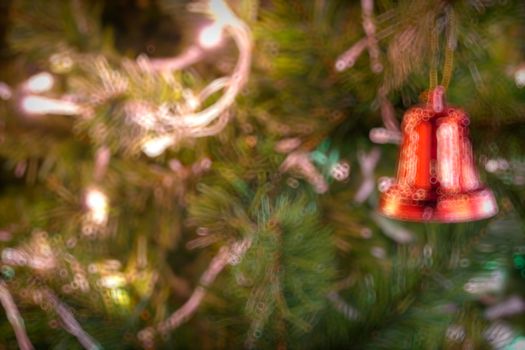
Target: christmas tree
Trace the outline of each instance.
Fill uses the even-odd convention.
[[[194,0],[3,0],[0,10],[0,349],[442,349],[525,349],[525,156],[525,3],[520,0]],[[402,222],[379,206],[382,198],[412,169],[431,184],[429,193],[441,196],[445,183],[452,183],[464,167],[497,201],[482,215],[453,216],[460,210],[455,203],[445,217],[432,214],[438,207],[423,208],[420,222]],[[448,113],[448,104],[461,107],[469,116],[461,127],[473,146],[461,149],[471,161],[445,166],[444,159],[458,147],[441,140],[464,140],[457,135],[430,131],[437,148],[423,175],[419,167],[396,171],[401,153],[411,151],[410,140],[423,141],[423,133],[409,137],[402,115],[414,105],[426,106],[433,114]],[[472,191],[462,187],[452,193],[453,198],[472,198]],[[417,202],[422,188],[404,193]]]

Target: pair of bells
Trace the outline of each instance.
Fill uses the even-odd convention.
[[[494,215],[499,211],[492,191],[481,183],[475,166],[468,128],[469,118],[462,109],[446,106],[444,99],[444,88],[440,86],[429,92],[427,105],[416,106],[406,112],[402,124],[402,138],[396,182],[380,196],[379,212],[385,216],[401,220],[414,221],[457,222],[480,220]]]

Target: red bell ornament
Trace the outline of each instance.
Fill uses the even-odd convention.
[[[469,138],[469,119],[466,113],[461,109],[445,105],[443,87],[439,86],[430,92],[427,105],[420,105],[412,108],[405,113],[402,125],[402,138],[396,182],[380,196],[379,213],[395,219],[411,221],[458,222],[479,220],[493,216],[499,211],[492,191],[481,183],[475,166],[471,144]]]

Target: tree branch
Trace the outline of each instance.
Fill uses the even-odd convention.
[[[26,333],[24,322],[13,299],[11,294],[8,289],[6,284],[4,281],[0,281],[0,301],[6,313],[9,322],[14,329],[18,344],[21,350],[30,350],[34,349]]]
[[[101,349],[101,345],[84,330],[74,316],[67,305],[62,302],[49,288],[45,288],[44,293],[61,320],[65,330],[72,335],[76,337],[80,344],[86,349],[90,350]]]
[[[165,320],[154,327],[149,327],[144,329],[139,332],[138,337],[145,347],[149,347],[153,342],[153,338],[156,332],[164,334],[177,328],[191,317],[197,310],[206,294],[206,290],[215,280],[218,275],[228,263],[233,264],[238,263],[242,257],[251,245],[251,239],[247,238],[233,244],[229,247],[223,246],[212,260],[207,268],[201,276],[199,286],[195,288],[189,299],[178,309],[174,312]]]

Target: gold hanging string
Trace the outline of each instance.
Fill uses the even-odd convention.
[[[447,23],[446,36],[446,43],[444,63],[442,82],[441,85],[447,90],[452,76],[453,70],[453,59],[455,49],[457,45],[455,16],[453,8],[449,6],[446,16]]]
[[[436,88],[438,81],[438,69],[437,67],[438,63],[437,56],[439,36],[439,32],[436,24],[430,31],[430,38],[431,58],[429,78],[430,80],[429,87],[431,91]]]
[[[444,58],[443,74],[441,84],[446,90],[449,86],[453,71],[453,58],[455,49],[457,45],[455,15],[452,7],[448,7],[445,14],[446,26],[446,40]],[[435,89],[438,84],[438,61],[439,31],[437,23],[431,30],[430,35],[431,61],[429,77],[429,85],[430,90]]]

